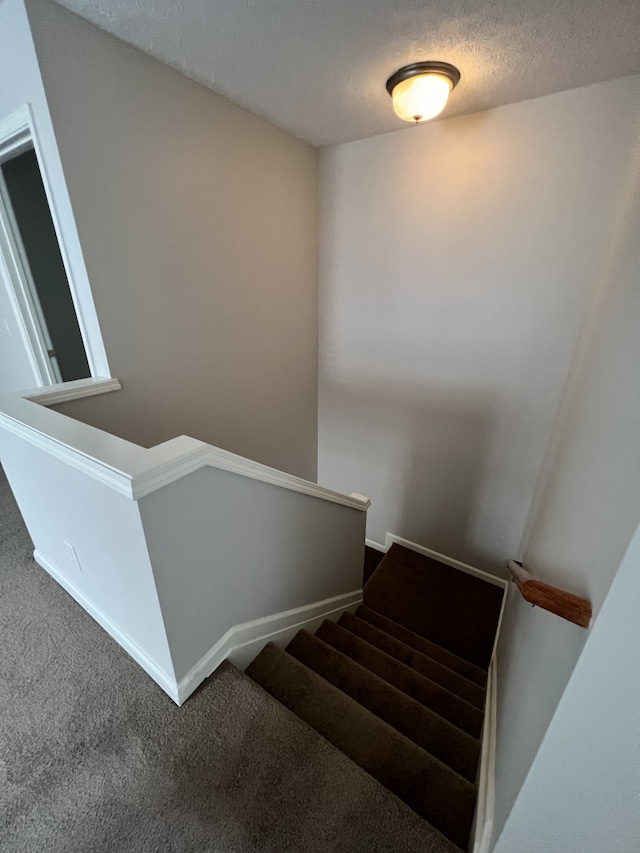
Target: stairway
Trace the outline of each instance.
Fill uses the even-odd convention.
[[[344,613],[336,623],[326,620],[313,635],[301,629],[284,651],[272,643],[266,646],[247,669],[245,674],[409,806],[417,814],[459,848],[467,851],[474,813],[487,675],[502,599],[502,588],[394,544],[373,572],[364,589],[364,603],[354,613]]]

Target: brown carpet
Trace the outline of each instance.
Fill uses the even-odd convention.
[[[356,611],[355,615],[362,620],[367,621],[421,653],[437,661],[482,687],[486,687],[487,677],[486,671],[453,654],[365,606],[361,605]]]
[[[457,848],[331,744],[229,664],[225,665],[179,710],[146,675],[58,585],[33,562],[31,543],[0,469],[0,847],[3,853],[199,853],[321,853],[327,851],[362,853],[454,853]]]
[[[405,802],[420,815],[462,848],[466,847],[475,804],[475,786],[409,739],[290,655],[270,643],[251,664],[246,672],[281,702]]]
[[[460,657],[484,669],[488,668],[493,647],[503,595],[502,588],[460,571],[453,570],[448,566],[394,543],[364,588],[364,605],[387,617]]]
[[[474,737],[480,738],[483,716],[481,711],[435,682],[429,679],[353,634],[341,626],[327,621],[317,630],[317,636],[327,643],[399,689],[405,694],[417,700]]]
[[[363,578],[363,587],[372,575],[384,556],[384,552],[381,552],[365,544],[365,552]]]
[[[436,757],[470,782],[475,782],[480,750],[479,741],[375,674],[313,635],[301,630],[287,647],[287,652],[367,709]]]
[[[247,668],[247,675],[410,806],[419,815],[465,851],[470,841],[477,791],[476,787],[487,680],[486,666],[491,655],[503,591],[492,584],[394,545],[383,559],[371,554],[365,574],[376,564],[364,591],[365,604],[354,614],[345,611],[336,623],[326,620],[313,635],[300,630],[284,651],[270,643]]]
[[[481,710],[484,709],[485,689],[470,681],[468,679],[428,656],[407,645],[384,631],[350,613],[345,613],[337,623],[373,646],[388,654],[417,672],[434,681]]]

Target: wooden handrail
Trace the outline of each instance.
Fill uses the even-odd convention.
[[[592,617],[592,607],[591,602],[583,598],[534,579],[528,571],[518,562],[514,560],[508,560],[507,565],[524,599],[530,603],[547,610],[584,628],[588,628]]]

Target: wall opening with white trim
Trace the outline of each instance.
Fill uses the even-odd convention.
[[[24,328],[44,385],[89,378],[91,374],[82,336],[69,285],[35,150],[31,147],[0,162],[0,250],[3,256],[3,270],[14,293]]]

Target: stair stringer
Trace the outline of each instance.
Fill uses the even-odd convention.
[[[176,701],[180,706],[201,682],[215,671],[224,660],[228,659],[239,669],[244,670],[258,653],[270,642],[284,648],[297,632],[303,628],[313,634],[326,618],[336,622],[345,611],[353,612],[362,602],[362,588],[351,592],[233,626],[221,638],[195,665],[178,683]]]

